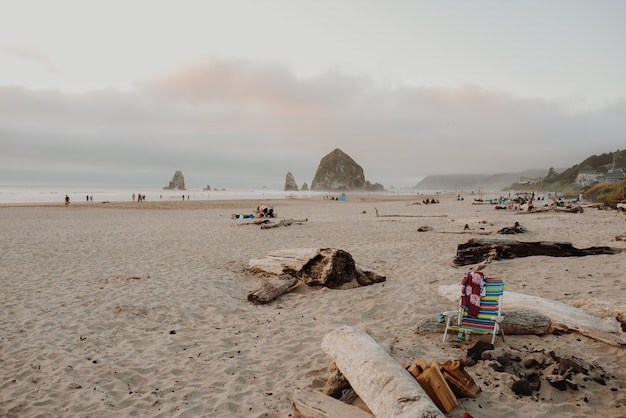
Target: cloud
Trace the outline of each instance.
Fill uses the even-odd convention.
[[[54,90],[32,90],[11,86],[0,86],[0,175],[11,180],[38,182],[66,177],[66,182],[125,182],[158,187],[167,184],[175,170],[182,170],[190,187],[283,187],[287,171],[293,172],[297,182],[310,184],[320,159],[335,148],[341,148],[363,167],[368,180],[397,188],[415,185],[424,175],[439,174],[514,172],[532,168],[568,167],[591,155],[618,149],[626,130],[625,101],[595,112],[572,114],[556,103],[537,99],[524,99],[471,85],[447,87],[380,86],[370,79],[331,72],[308,78],[298,78],[286,68],[276,64],[214,58],[137,84],[132,92],[107,89],[72,95]]]
[[[36,49],[31,47],[19,46],[10,46],[6,48],[6,52],[11,56],[20,60],[36,63],[38,64],[50,74],[57,74],[58,71],[50,58],[46,55],[40,51]]]

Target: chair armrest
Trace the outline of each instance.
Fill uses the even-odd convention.
[[[504,319],[504,317],[500,315],[501,316],[498,316],[492,319],[496,322],[499,323],[503,321]]]
[[[440,313],[445,317],[452,317],[458,315],[459,315],[459,310],[456,310],[452,311],[447,311]]]

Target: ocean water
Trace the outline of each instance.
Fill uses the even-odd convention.
[[[134,195],[136,200],[138,194],[146,195],[146,201],[156,201],[161,200],[165,201],[180,200],[185,196],[185,200],[228,200],[263,199],[304,198],[339,194],[315,191],[286,191],[275,189],[237,189],[213,190],[191,189],[183,191],[173,190],[165,190],[158,188],[140,188],[69,186],[0,186],[0,204],[29,203],[63,203],[67,193],[71,202],[86,202],[88,197],[94,202],[111,201],[109,202],[132,201]],[[416,191],[406,190],[374,193],[378,195],[416,195]]]
[[[317,192],[290,192],[268,189],[248,189],[214,190],[208,191],[200,189],[191,189],[183,191],[173,190],[164,190],[157,188],[139,188],[64,186],[0,186],[0,203],[63,203],[67,193],[71,202],[87,202],[87,197],[94,202],[111,201],[109,202],[132,201],[134,195],[136,200],[138,194],[146,195],[146,201],[170,200],[182,200],[184,194],[185,200],[231,200],[254,199],[275,199],[299,197],[307,197],[326,194]]]

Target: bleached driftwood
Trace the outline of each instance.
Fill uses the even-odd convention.
[[[289,274],[303,279],[306,284],[313,285],[323,285],[330,288],[338,288],[354,280],[360,286],[385,281],[385,276],[374,270],[357,265],[350,254],[343,250],[330,248],[302,248],[298,249],[288,249],[270,252],[266,257],[259,259],[251,259],[248,266],[250,270],[278,275],[283,274]]]
[[[249,270],[254,273],[269,274],[272,279],[262,287],[249,295],[248,300],[255,303],[266,303],[290,290],[291,285],[287,286],[282,283],[274,283],[277,276],[286,275],[301,280],[308,285],[319,285],[331,288],[350,288],[378,283],[386,280],[385,276],[374,270],[357,265],[350,254],[340,249],[324,248],[301,248],[275,251],[260,259],[251,259],[248,266]],[[264,296],[257,298],[256,293]]]
[[[258,218],[251,221],[250,221],[238,223],[238,226],[249,225],[257,225],[266,224],[270,222],[270,219],[266,218]]]
[[[457,231],[437,231],[437,233],[450,234],[464,234],[483,235],[491,235],[493,231],[481,230],[475,230],[467,229],[469,230]]]
[[[378,210],[379,209],[375,208],[376,216],[379,217],[416,217],[420,218],[425,217],[445,217],[449,216],[445,214],[441,215],[413,215],[397,214],[383,215],[379,215]]]
[[[595,339],[614,345],[626,345],[626,342],[619,323],[615,318],[603,318],[589,314],[582,310],[560,302],[526,294],[504,291],[502,309],[512,310],[517,309],[527,309],[537,311],[550,317],[552,327],[556,329],[573,330]],[[443,285],[438,288],[439,295],[453,302],[457,302],[461,293],[461,285]]]
[[[298,278],[286,274],[280,276],[280,277],[269,281],[263,284],[263,286],[255,291],[248,294],[247,299],[250,302],[257,304],[264,304],[273,300],[277,297],[287,292],[298,283]]]
[[[292,409],[297,416],[303,418],[337,418],[341,417],[352,418],[372,418],[373,416],[367,412],[357,407],[345,403],[332,397],[325,395],[320,392],[313,389],[304,391],[300,391],[294,394],[291,399],[291,403]]]
[[[276,228],[282,226],[289,226],[294,223],[299,224],[301,224],[308,221],[308,217],[307,219],[299,220],[288,219],[284,219],[276,223],[270,223],[262,225],[261,224],[261,229],[267,229]]]
[[[322,344],[322,348],[333,361],[359,396],[365,403],[376,417],[444,417],[416,380],[364,331],[353,327],[344,326],[325,335]]]
[[[273,274],[278,275],[292,271],[298,272],[302,269],[304,265],[314,258],[320,253],[320,249],[316,248],[300,248],[298,249],[279,250],[268,253],[264,258],[254,259],[250,259],[248,266],[252,271],[256,270]]]

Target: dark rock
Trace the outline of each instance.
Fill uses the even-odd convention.
[[[164,187],[163,186],[163,190],[186,190],[185,186],[184,177],[181,171],[177,170],[174,174],[174,175],[168,186]]]
[[[306,182],[304,183],[303,184],[301,190],[304,191],[308,191],[309,189],[309,188]]]
[[[494,345],[483,341],[477,341],[472,347],[467,350],[467,356],[471,358],[475,361],[481,360],[483,352],[490,350],[494,350]]]
[[[384,191],[384,187],[379,184],[372,184],[365,179],[363,168],[358,164],[349,156],[340,149],[335,149],[330,153],[323,157],[318,167],[311,185],[311,190],[324,190],[328,191],[355,190]]]
[[[578,391],[578,385],[572,381],[568,379],[566,379],[565,382],[566,382],[566,386],[575,391]]]
[[[565,379],[562,376],[558,375],[548,375],[547,379],[551,386],[552,386],[561,391],[565,391],[567,386]]]
[[[541,381],[539,373],[534,372],[536,373],[531,373],[530,375],[526,376],[526,380],[528,380],[530,384],[532,390],[537,391],[540,389],[541,385]]]
[[[519,395],[524,396],[531,396],[532,394],[532,390],[531,385],[529,381],[525,379],[522,379],[515,381],[512,386],[512,388],[513,392]]]
[[[532,368],[534,368],[538,366],[538,363],[536,359],[531,357],[532,358],[526,358],[523,362],[523,367],[527,369]]]
[[[291,172],[288,172],[286,176],[284,191],[298,191],[298,187],[294,177]]]
[[[501,372],[505,372],[506,370],[504,366],[498,362],[497,361],[493,361],[490,365],[490,366],[494,371]]]
[[[563,376],[568,372],[588,374],[588,370],[583,367],[580,363],[572,359],[564,358],[559,359],[559,369],[558,373]]]
[[[606,385],[606,382],[603,376],[598,374],[596,374],[592,376],[592,380],[602,385]]]

